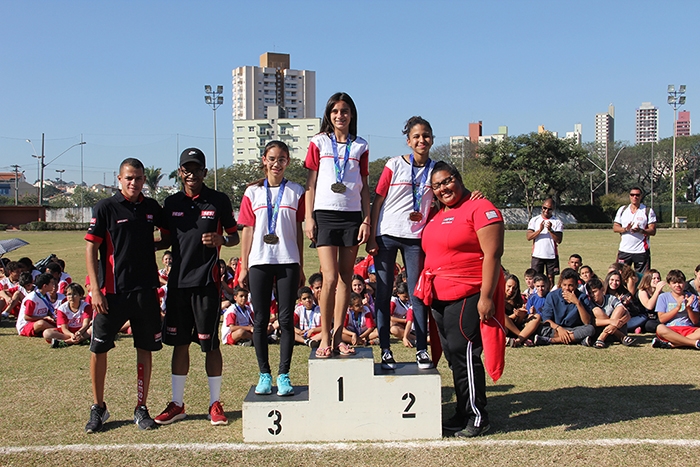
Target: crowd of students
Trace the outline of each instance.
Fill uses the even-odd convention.
[[[548,277],[530,268],[524,273],[525,289],[521,293],[519,277],[510,274],[506,275],[506,326],[508,330],[507,346],[514,347],[556,344],[577,344],[602,349],[615,342],[630,347],[640,342],[635,336],[644,333],[655,334],[651,342],[652,347],[666,349],[680,347],[700,349],[700,312],[696,282],[700,281],[700,264],[696,267],[694,277],[687,281],[684,272],[676,269],[669,271],[664,280],[657,269],[649,269],[643,273],[638,273],[629,265],[618,262],[612,263],[606,272],[597,275],[589,265],[582,265],[580,255],[572,255],[567,268],[563,270],[557,284],[551,286]]]

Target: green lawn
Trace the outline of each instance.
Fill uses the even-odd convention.
[[[325,445],[298,449],[292,446],[248,449],[227,445],[212,449],[164,447],[170,443],[242,443],[241,407],[244,395],[258,379],[253,348],[224,347],[224,378],[222,400],[231,423],[225,427],[211,427],[205,418],[209,395],[201,352],[193,347],[191,371],[186,390],[188,419],[152,432],[139,432],[131,421],[135,399],[135,357],[130,336],[123,336],[109,356],[106,398],[111,415],[107,432],[89,436],[83,433],[91,400],[88,348],[82,347],[52,350],[42,340],[17,337],[12,323],[2,323],[0,330],[0,385],[0,465],[40,465],[68,463],[79,465],[305,465],[391,465],[413,463],[420,465],[617,465],[628,463],[651,466],[680,463],[697,464],[695,445],[700,426],[698,381],[700,377],[699,353],[689,350],[659,350],[649,347],[650,336],[644,336],[641,346],[629,348],[617,344],[605,350],[561,346],[507,349],[505,375],[496,383],[489,381],[488,390],[492,432],[477,441],[425,443],[415,447],[350,443],[346,450],[336,451]],[[85,277],[83,233],[68,232],[4,232],[0,239],[17,236],[32,243],[8,256],[15,258],[25,254],[36,260],[52,252],[65,259],[70,273],[77,278]],[[652,239],[653,265],[665,273],[673,267],[691,274],[700,257],[693,254],[700,230],[661,231]],[[567,231],[560,251],[563,259],[576,251],[597,271],[602,271],[614,260],[618,237],[610,231]],[[170,348],[154,354],[154,374],[148,403],[153,416],[170,400]],[[528,267],[530,246],[521,232],[507,231],[504,265],[520,275]],[[291,372],[293,384],[306,384],[308,349],[296,346]],[[452,415],[454,399],[449,371],[443,359],[439,367],[443,380],[443,413]],[[609,446],[602,439],[626,440],[688,440],[686,446],[644,443]],[[13,447],[87,445],[81,449],[16,452]],[[411,361],[413,354],[395,342],[393,346],[398,360]],[[317,264],[311,250],[307,256],[307,276]],[[91,446],[106,446],[125,445],[113,450],[91,450]],[[275,369],[277,347],[271,346],[272,365]]]

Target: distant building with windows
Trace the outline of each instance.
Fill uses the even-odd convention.
[[[654,106],[649,102],[643,102],[640,107],[636,109],[636,144],[642,144],[652,142],[658,142],[658,108]]]
[[[266,143],[273,139],[280,139],[289,145],[292,157],[303,157],[308,146],[307,134],[316,134],[320,129],[320,120],[315,118],[316,106],[315,72],[307,70],[294,70],[290,68],[290,55],[270,52],[260,55],[260,66],[241,66],[232,71],[233,162],[258,159]]]
[[[268,118],[234,121],[234,154],[233,159],[234,163],[255,161],[259,161],[266,144],[273,140],[279,140],[285,142],[289,148],[291,157],[304,160],[310,139],[320,131],[321,118],[288,118],[284,116],[280,107],[271,105],[268,109]]]
[[[598,144],[599,149],[602,153],[606,152],[608,145],[614,143],[614,108],[613,104],[610,104],[607,113],[600,113],[595,115],[595,137],[594,141]]]
[[[574,141],[576,145],[581,145],[582,141],[582,124],[578,123],[574,125],[574,130],[570,132],[566,132],[565,135],[564,139],[570,139]]]
[[[691,136],[691,126],[690,111],[679,111],[676,122],[676,136]]]

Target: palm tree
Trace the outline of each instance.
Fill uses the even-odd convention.
[[[144,169],[145,183],[148,187],[150,196],[155,196],[159,183],[164,175],[160,172],[163,169],[152,166],[150,167],[145,167]]]

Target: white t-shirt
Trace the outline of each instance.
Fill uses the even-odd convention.
[[[433,198],[433,193],[430,187],[430,177],[434,163],[430,159],[424,167],[414,167],[401,156],[397,156],[387,161],[376,188],[376,194],[386,197],[379,214],[376,236],[387,235],[396,237],[416,239],[420,238],[428,216]],[[421,183],[427,170],[425,181],[420,188],[421,197],[418,211],[423,215],[421,220],[413,221],[408,218],[414,210],[412,176],[417,186]]]
[[[314,304],[311,310],[306,309],[303,304],[298,304],[294,310],[295,316],[295,321],[296,327],[302,330],[306,330],[320,326],[320,309],[318,305]]]
[[[535,238],[533,242],[532,257],[543,259],[554,259],[558,257],[558,253],[557,244],[549,233],[549,229],[545,227],[539,235]],[[551,222],[551,231],[559,233],[563,232],[563,224],[561,220],[554,216],[549,219],[545,219],[541,214],[531,219],[528,224],[527,230],[538,231],[542,222],[549,221]]]
[[[304,200],[305,189],[295,182],[287,181],[280,204],[275,232],[279,239],[278,243],[272,244],[265,243],[263,239],[268,232],[267,192],[264,186],[249,186],[244,193],[239,214],[238,223],[245,226],[250,226],[254,228],[253,240],[247,266],[267,264],[287,264],[300,263],[299,249],[297,242],[297,222],[303,222],[305,213]],[[270,187],[271,200],[274,205],[277,199],[280,187]]]
[[[336,193],[331,190],[331,186],[336,182],[334,154],[330,137],[324,133],[319,133],[313,137],[310,143],[304,165],[308,169],[318,172],[317,177],[314,204],[313,210],[325,210],[355,212],[362,211],[361,199],[362,177],[369,175],[368,165],[369,161],[369,154],[368,143],[362,138],[358,136],[351,143],[349,158],[344,174],[342,182],[346,187],[346,191],[342,193]],[[344,165],[346,145],[338,143],[337,148],[341,170]]]
[[[19,334],[28,322],[25,316],[31,316],[37,318],[44,318],[54,313],[52,308],[49,307],[47,297],[41,298],[35,290],[26,296],[22,302],[16,324],[16,328]]]
[[[629,205],[620,207],[617,212],[615,217],[614,222],[624,227],[632,223],[634,227],[645,228],[650,224],[655,224],[657,220],[653,209],[649,209],[649,215],[647,219],[646,207],[643,203],[633,214],[631,204]],[[649,248],[648,237],[641,232],[626,232],[621,235],[619,250],[620,252],[636,254],[646,252]]]

